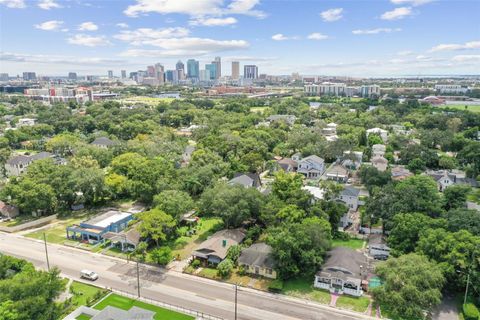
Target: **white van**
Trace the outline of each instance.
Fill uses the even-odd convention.
[[[92,271],[88,270],[82,270],[80,273],[80,277],[89,280],[94,281],[98,279],[98,274]]]

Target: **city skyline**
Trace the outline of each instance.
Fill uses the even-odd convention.
[[[12,0],[0,0],[1,27],[0,60],[0,71],[15,75],[31,70],[38,74],[59,76],[74,72],[80,75],[92,74],[102,75],[113,69],[117,75],[122,70],[133,71],[142,70],[148,65],[159,63],[173,70],[177,61],[198,60],[201,68],[221,57],[221,75],[231,75],[231,61],[240,61],[241,67],[252,64],[257,65],[261,73],[281,75],[297,72],[308,75],[357,76],[378,76],[475,74],[480,68],[480,27],[475,20],[480,4],[472,1],[395,0],[354,2],[336,1],[315,2],[311,1],[282,2],[249,0],[235,0],[231,1],[201,0],[193,4],[186,1],[159,0],[151,1],[135,0],[112,2],[94,2],[47,0],[34,1]]]

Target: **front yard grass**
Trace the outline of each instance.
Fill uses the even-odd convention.
[[[339,240],[334,239],[333,241],[332,239],[332,247],[347,247],[353,249],[362,249],[362,248],[364,244],[364,240],[360,239]]]
[[[112,294],[107,297],[99,302],[99,303],[93,307],[98,310],[102,310],[108,306],[112,306],[124,310],[128,310],[135,306],[143,309],[148,310],[155,312],[154,320],[193,320],[194,317],[173,311],[150,304],[141,301],[135,300],[115,294]]]
[[[330,293],[326,291],[313,288],[313,277],[304,277],[302,278],[292,279],[284,281],[284,284],[282,292],[284,294],[299,298],[311,300],[324,304],[330,304]]]
[[[362,313],[366,311],[370,302],[370,299],[366,297],[353,297],[345,295],[341,295],[338,299],[336,303],[336,306],[340,308],[345,309],[352,310],[358,312],[362,312]]]
[[[197,230],[196,234],[189,236],[181,236],[167,244],[172,250],[172,256],[177,257],[181,260],[188,258],[191,254],[194,249],[202,242],[208,238],[222,223],[221,219],[215,218],[201,218],[196,226]]]
[[[70,287],[70,291],[73,295],[72,300],[72,304],[77,307],[79,306],[92,304],[96,300],[98,301],[108,293],[109,291],[98,288],[94,286],[75,281],[73,281]]]

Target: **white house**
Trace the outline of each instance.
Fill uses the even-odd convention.
[[[389,257],[390,253],[390,249],[386,243],[385,238],[384,240],[383,234],[377,234],[371,233],[368,238],[369,240],[368,245],[369,255],[374,258],[377,259],[383,260]]]
[[[384,143],[386,143],[388,140],[388,131],[385,130],[380,128],[373,128],[366,130],[366,132],[367,137],[371,134],[377,134],[380,136]]]
[[[325,169],[325,164],[323,159],[315,155],[311,155],[298,161],[298,167],[297,172],[303,174],[308,179],[319,179],[322,174],[324,173]]]
[[[32,126],[36,124],[36,119],[32,118],[20,118],[16,126],[18,128],[24,126]]]
[[[357,211],[359,204],[359,200],[360,190],[351,186],[346,186],[341,192],[338,197],[337,200],[344,202],[349,209],[355,211]]]
[[[353,295],[357,297],[363,295],[363,282],[368,274],[368,263],[365,255],[352,249],[344,247],[335,247],[327,253],[327,257],[321,269],[316,273],[314,281],[314,287],[327,290],[332,293]]]

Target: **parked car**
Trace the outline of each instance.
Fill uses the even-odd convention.
[[[94,281],[98,279],[98,274],[92,271],[88,270],[82,270],[80,273],[80,277],[89,280]]]

